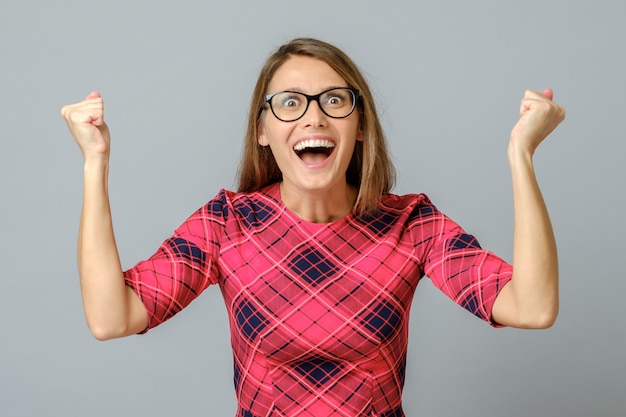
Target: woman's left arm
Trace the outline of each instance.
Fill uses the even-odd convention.
[[[546,89],[541,92],[527,90],[521,102],[520,119],[512,130],[508,150],[508,157],[512,176],[514,207],[514,228],[513,277],[503,288],[495,300],[492,311],[492,317],[497,323],[508,326],[524,328],[548,328],[555,322],[558,312],[558,264],[556,244],[549,216],[535,176],[532,158],[535,150],[539,145],[565,118],[565,109],[552,101],[553,93],[551,89]]]

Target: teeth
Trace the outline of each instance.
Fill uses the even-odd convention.
[[[294,151],[301,151],[307,148],[334,148],[334,143],[329,140],[321,139],[310,139],[297,143],[294,147]]]

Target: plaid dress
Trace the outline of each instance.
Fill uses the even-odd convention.
[[[403,416],[401,397],[404,382],[410,305],[418,282],[425,275],[452,300],[492,325],[490,312],[497,293],[511,279],[512,267],[492,253],[482,249],[474,237],[465,233],[457,224],[436,209],[425,195],[385,195],[377,212],[366,216],[351,214],[333,223],[313,224],[298,218],[282,204],[278,184],[257,192],[243,194],[223,190],[184,222],[153,256],[125,272],[126,283],[139,294],[149,314],[149,328],[156,326],[179,312],[211,284],[219,284],[225,302],[230,323],[238,417],[285,416]]]

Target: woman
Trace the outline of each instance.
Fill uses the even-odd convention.
[[[107,189],[110,134],[103,118],[103,102],[98,93],[92,93],[82,102],[64,107],[62,113],[84,156],[84,198],[79,235],[79,268],[85,315],[95,337],[102,340],[144,332],[173,316],[211,284],[219,284],[226,303],[231,329],[238,416],[293,415],[362,415],[403,416],[401,401],[407,347],[409,307],[417,284],[424,274],[453,300],[493,326],[544,328],[553,325],[558,309],[558,271],[556,247],[548,215],[533,172],[532,155],[542,140],[564,119],[564,109],[552,101],[552,90],[524,93],[519,120],[511,133],[508,155],[513,179],[515,218],[513,267],[479,246],[478,242],[442,213],[423,195],[396,196],[390,193],[394,175],[371,93],[360,71],[344,53],[333,46],[315,39],[296,39],[278,49],[267,60],[253,93],[238,193],[224,190],[188,218],[151,258],[123,273],[114,240]]]

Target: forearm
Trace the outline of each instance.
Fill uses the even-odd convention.
[[[78,242],[78,260],[81,290],[85,314],[90,329],[96,338],[105,339],[121,336],[135,332],[131,327],[130,318],[131,303],[129,297],[129,291],[125,284],[120,260],[115,241],[108,195],[108,160],[103,158],[96,160],[86,160],[84,168],[84,194]]]
[[[508,298],[509,319],[518,327],[543,328],[551,326],[556,318],[558,311],[558,261],[556,244],[548,212],[536,179],[530,152],[518,149],[512,144],[509,149],[509,162],[511,168],[515,218],[514,222],[513,277],[505,290],[511,294]]]

